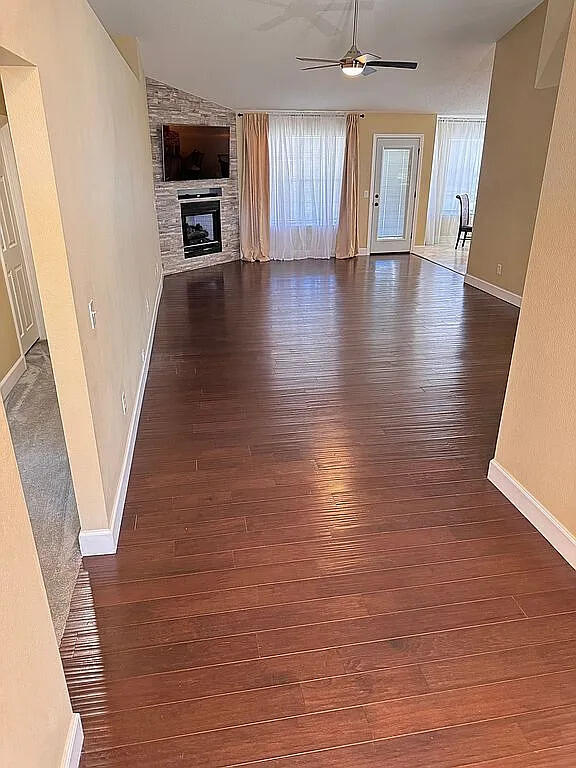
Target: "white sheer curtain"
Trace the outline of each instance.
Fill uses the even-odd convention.
[[[455,236],[459,219],[459,205],[456,194],[468,193],[470,199],[470,210],[474,213],[481,164],[486,120],[479,118],[438,118],[437,130],[427,222],[426,245],[437,245],[443,238]]]
[[[346,134],[346,116],[337,114],[317,115],[271,115],[269,129],[270,180],[270,258],[281,260],[309,258],[329,258],[334,256],[339,217]]]

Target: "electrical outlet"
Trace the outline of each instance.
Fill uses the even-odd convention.
[[[123,391],[121,395],[121,401],[123,414],[126,415],[127,413],[127,402],[125,392]]]
[[[370,194],[369,190],[364,190],[364,191],[363,195],[364,199],[369,199],[370,195]]]
[[[94,307],[94,299],[91,299],[88,304],[90,324],[93,331],[96,327],[96,311]]]
[[[148,297],[146,297],[145,300],[145,304],[147,313],[151,312],[150,311],[150,306]]]
[[[502,274],[502,264],[497,264],[497,269],[496,271],[498,276],[501,276]]]
[[[142,363],[144,363],[146,358],[146,352],[144,348],[142,348],[141,351],[141,357]]]

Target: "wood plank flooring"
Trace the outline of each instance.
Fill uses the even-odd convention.
[[[463,284],[461,276],[413,256],[396,256],[343,262],[310,261],[259,265],[233,263],[166,279],[117,556],[84,559],[61,651],[74,708],[81,713],[85,734],[83,768],[151,768],[249,766],[256,768],[570,768],[576,765],[576,575],[485,477],[494,448],[517,319],[517,309]]]

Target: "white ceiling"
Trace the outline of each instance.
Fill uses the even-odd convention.
[[[478,114],[486,111],[494,43],[537,5],[540,0],[360,0],[359,48],[389,59],[417,60],[421,67],[416,71],[383,70],[369,77],[347,78],[335,69],[302,72],[295,56],[341,58],[350,46],[352,0],[89,0],[109,32],[140,37],[146,75],[231,108],[256,109],[349,109],[438,112],[444,114]]]

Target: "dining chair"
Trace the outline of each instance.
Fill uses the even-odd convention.
[[[462,248],[465,245],[468,234],[472,235],[473,228],[470,222],[470,201],[468,193],[464,193],[456,195],[460,205],[460,219],[458,235],[456,245],[455,247],[458,248],[460,241],[461,236],[462,238]]]

